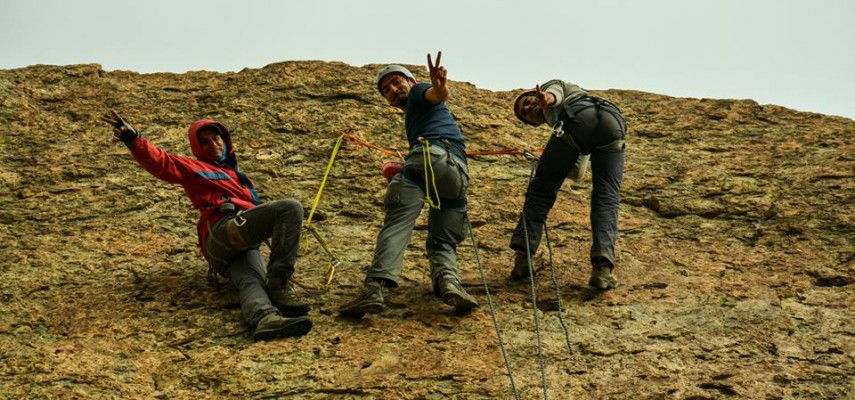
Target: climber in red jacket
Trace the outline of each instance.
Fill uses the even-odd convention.
[[[261,204],[251,181],[238,169],[229,131],[224,124],[210,119],[196,121],[189,128],[189,139],[194,158],[170,154],[155,146],[121,118],[116,111],[111,110],[100,119],[112,126],[115,137],[123,142],[140,165],[157,178],[170,183],[180,184],[196,209],[201,212],[197,226],[199,245],[213,272],[228,277],[238,290],[243,317],[254,329],[254,340],[267,340],[279,337],[302,336],[311,330],[312,324],[307,315],[310,307],[297,299],[289,282],[296,262],[303,211],[301,204],[292,198]],[[261,243],[270,238],[271,254],[266,269],[258,249]]]

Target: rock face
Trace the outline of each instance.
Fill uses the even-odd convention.
[[[301,291],[313,304],[314,330],[304,338],[255,343],[241,318],[236,293],[227,282],[210,286],[196,243],[196,214],[180,188],[157,180],[140,168],[97,117],[112,107],[166,151],[189,155],[185,128],[197,118],[217,118],[234,129],[239,162],[267,200],[293,196],[310,207],[336,138],[346,132],[387,148],[405,150],[402,115],[382,102],[372,84],[377,65],[359,68],[340,63],[289,62],[233,73],[142,74],[103,71],[99,65],[38,66],[0,72],[0,195],[5,206],[0,216],[0,357],[0,398],[365,398],[476,399],[514,397],[471,241],[458,249],[463,281],[483,307],[461,318],[431,295],[424,250],[425,220],[420,218],[405,260],[402,286],[391,295],[387,312],[355,322],[338,318],[335,309],[358,291],[383,218],[381,165],[391,157],[346,142],[336,160],[318,208],[326,217],[314,223],[342,262],[331,289]],[[852,398],[855,363],[855,121],[738,100],[684,99],[626,90],[595,91],[622,107],[629,124],[619,245],[618,290],[598,294],[587,288],[590,172],[579,184],[566,183],[548,223],[563,314],[573,352],[568,351],[545,246],[538,254],[537,305],[547,388],[551,398],[739,399]],[[506,282],[513,258],[506,246],[518,215],[531,165],[524,157],[505,155],[471,159],[470,216],[516,388],[525,399],[543,396],[530,287]],[[546,142],[548,131],[517,124],[509,107],[515,93],[486,91],[464,82],[452,82],[450,105],[473,150],[538,147]],[[297,277],[306,287],[321,287],[328,262],[315,241],[303,242]],[[422,80],[425,68],[412,66]]]

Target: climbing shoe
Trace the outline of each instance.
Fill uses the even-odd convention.
[[[306,315],[310,311],[311,307],[307,304],[302,302],[297,296],[290,282],[290,276],[278,276],[271,274],[268,278],[268,294],[271,301],[282,313],[285,317],[297,317]]]
[[[287,318],[274,312],[263,317],[258,323],[255,329],[253,336],[254,341],[264,341],[284,337],[296,337],[305,335],[312,329],[312,322],[307,316],[303,316],[292,318]]]
[[[530,281],[530,276],[529,269],[528,258],[524,252],[516,252],[514,266],[509,276],[509,280],[513,282],[526,282]]]
[[[454,307],[456,312],[460,314],[468,313],[473,309],[479,306],[475,298],[465,291],[457,279],[453,278],[440,278],[438,284],[440,296],[444,303]]]
[[[379,313],[384,310],[383,285],[382,281],[370,280],[366,283],[361,293],[355,298],[349,302],[343,305],[339,309],[339,313],[343,316],[353,318],[361,318],[367,313]]]
[[[609,290],[617,287],[618,282],[613,273],[613,266],[607,261],[595,261],[592,266],[591,276],[588,285],[601,290]]]

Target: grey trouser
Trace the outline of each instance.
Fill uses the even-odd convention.
[[[251,326],[255,326],[262,317],[272,312],[278,312],[271,302],[266,291],[266,281],[268,274],[277,274],[288,277],[293,273],[297,256],[301,225],[303,220],[303,208],[298,201],[291,199],[274,201],[258,206],[234,216],[225,217],[212,225],[206,243],[207,259],[216,272],[227,277],[238,289],[242,313],[245,319]],[[260,243],[270,238],[271,252],[267,268],[263,265],[263,260],[258,250]]]
[[[432,283],[435,287],[440,276],[459,280],[456,258],[456,247],[465,237],[467,230],[465,215],[465,206],[462,202],[468,187],[468,168],[465,161],[451,154],[441,145],[430,145],[431,163],[435,176],[436,187],[439,193],[440,209],[430,209],[428,216],[428,233],[425,246],[426,253],[431,269]],[[366,278],[385,280],[388,287],[394,287],[398,285],[403,262],[404,252],[410,240],[415,223],[424,205],[426,193],[420,185],[424,180],[424,160],[421,145],[417,145],[410,149],[406,162],[406,169],[394,177],[389,184],[384,201],[386,213],[383,227],[379,233],[372,263],[366,272]],[[433,193],[433,184],[428,184],[427,189]],[[457,205],[451,206],[456,199]]]
[[[531,254],[535,253],[540,243],[546,218],[556,200],[561,186],[582,153],[589,154],[592,173],[592,187],[590,219],[592,228],[591,260],[602,258],[615,265],[615,244],[617,239],[620,192],[625,152],[623,143],[626,127],[622,117],[594,106],[579,112],[571,119],[563,115],[565,138],[551,136],[539,161],[533,178],[529,184],[522,213],[511,240],[511,248],[524,252],[526,247],[523,217],[525,218]],[[567,142],[575,142],[574,147]]]

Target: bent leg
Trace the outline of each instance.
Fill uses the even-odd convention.
[[[300,232],[303,219],[303,206],[295,199],[284,199],[270,202],[253,208],[243,213],[234,219],[234,225],[241,224],[241,217],[245,221],[242,225],[228,228],[237,229],[249,246],[255,246],[270,238],[271,252],[268,265],[268,274],[282,276],[289,276],[293,273],[298,251]]]
[[[534,176],[528,186],[522,213],[512,236],[510,247],[515,250],[523,252],[526,250],[525,231],[523,227],[527,228],[530,252],[534,254],[539,246],[546,218],[556,200],[562,184],[579,157],[579,153],[560,139],[554,136],[551,136],[536,168]]]

